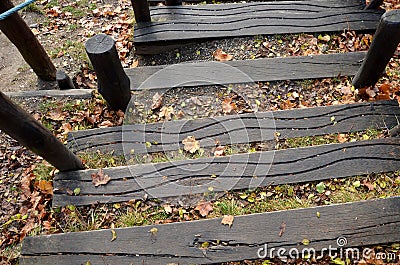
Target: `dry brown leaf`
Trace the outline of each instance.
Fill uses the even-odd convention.
[[[373,191],[375,188],[373,184],[365,180],[363,180],[363,185],[367,187],[370,191]]]
[[[92,183],[93,183],[95,187],[106,184],[111,180],[109,176],[105,174],[104,173],[102,169],[100,168],[98,172],[91,175],[92,179]]]
[[[221,223],[221,224],[225,225],[229,225],[229,227],[231,227],[233,223],[234,219],[234,216],[230,215],[224,215],[222,220]]]
[[[57,109],[59,110],[56,110],[47,114],[46,117],[47,118],[54,121],[63,121],[65,119],[66,115],[66,114],[61,112],[61,110]]]
[[[224,52],[222,49],[217,49],[217,50],[213,52],[213,54],[214,58],[218,61],[228,61],[233,59],[233,56]]]
[[[63,134],[67,134],[73,130],[73,129],[70,123],[63,123],[62,126]]]
[[[216,147],[216,148],[214,152],[214,156],[224,156],[225,154],[226,146],[220,146]]]
[[[209,213],[210,212],[213,210],[212,203],[210,202],[201,202],[196,206],[195,210],[199,211],[200,215],[204,217],[206,217]]]
[[[225,98],[222,103],[222,109],[224,113],[225,114],[229,114],[233,111],[237,110],[237,107],[235,103],[233,101],[232,103],[232,98]]]
[[[165,120],[171,120],[172,115],[175,115],[174,108],[171,106],[169,106],[169,107],[163,106],[160,111],[159,116],[159,118],[165,118]]]
[[[44,180],[40,180],[37,185],[41,191],[45,194],[49,194],[52,195],[53,193],[53,187],[51,182]]]
[[[169,214],[171,214],[173,211],[172,207],[170,206],[172,205],[164,205],[163,208],[164,206],[164,211]]]
[[[102,122],[99,126],[100,128],[105,127],[113,127],[114,124],[110,121],[108,120],[106,120]]]
[[[163,101],[163,97],[157,92],[157,93],[153,95],[152,99],[153,103],[151,109],[153,110],[157,109],[161,107]]]
[[[194,136],[189,136],[183,140],[182,141],[182,142],[184,146],[184,150],[190,152],[190,153],[194,153],[200,149],[200,145],[199,141],[196,140]]]
[[[339,133],[338,138],[339,143],[343,143],[347,141],[348,141],[348,139],[345,134],[340,134]]]

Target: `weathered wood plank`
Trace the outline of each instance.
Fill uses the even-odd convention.
[[[253,14],[257,13],[258,16],[269,16],[278,13],[303,14],[307,14],[319,12],[336,11],[363,10],[366,5],[362,1],[356,0],[345,0],[337,1],[315,0],[311,1],[288,1],[266,2],[238,3],[220,4],[194,5],[174,6],[159,6],[151,8],[151,14],[153,22],[156,21],[177,20],[181,19],[194,18],[198,19],[203,18],[227,17]]]
[[[216,147],[216,140],[221,145],[252,143],[273,140],[276,131],[282,139],[307,136],[361,131],[374,128],[391,128],[397,125],[400,113],[397,101],[379,101],[371,103],[359,103],[355,104],[269,112],[262,112],[238,115],[231,115],[219,117],[190,120],[169,121],[150,124],[141,124],[77,131],[68,134],[68,147],[75,152],[93,150],[99,150],[103,152],[113,152],[117,155],[130,154],[132,149],[135,154],[142,154],[183,149],[182,140],[190,136],[194,135],[202,147]],[[146,145],[146,142],[154,143],[150,146]],[[332,122],[331,117],[335,117],[335,123]]]
[[[86,98],[91,98],[94,91],[95,90],[89,89],[72,89],[70,90],[42,90],[30,91],[8,92],[4,92],[4,94],[11,98],[18,98],[39,97],[62,97],[79,98],[88,99]]]
[[[241,154],[231,156],[204,158],[192,160],[172,161],[163,163],[135,165],[104,169],[104,173],[110,176],[111,180],[107,185],[99,187],[93,185],[91,175],[99,170],[74,171],[59,173],[54,180],[55,193],[53,197],[53,206],[64,206],[69,204],[80,205],[90,204],[98,202],[107,203],[126,201],[141,198],[146,194],[150,197],[161,198],[187,196],[209,192],[209,186],[215,191],[255,188],[254,187],[313,181],[350,176],[367,174],[373,172],[385,172],[399,170],[400,141],[398,138],[377,140],[325,145],[303,148]],[[73,196],[67,195],[76,188],[80,188],[80,196]]]
[[[137,53],[155,53],[158,51],[144,46],[165,44],[169,42],[177,42],[210,38],[233,37],[249,36],[260,35],[305,33],[322,32],[333,32],[347,30],[356,30],[360,31],[375,30],[383,11],[378,10],[351,11],[327,12],[300,14],[285,13],[283,14],[276,13],[268,16],[254,14],[228,17],[182,19],[163,22],[138,23],[135,27],[134,39]]]
[[[264,254],[263,249],[284,248],[287,256],[290,249],[295,248],[300,252],[305,248],[317,251],[330,247],[336,249],[332,254],[339,255],[342,248],[337,242],[339,237],[348,241],[344,248],[395,242],[400,241],[400,197],[389,198],[350,203],[240,216],[236,216],[231,227],[221,224],[221,218],[188,222],[127,228],[115,229],[116,239],[111,241],[112,233],[110,229],[96,231],[28,237],[23,241],[21,264],[53,264],[56,259],[58,264],[85,264],[89,261],[93,264],[176,264],[207,264],[248,259],[257,259],[259,254]],[[205,249],[200,249],[203,242],[209,242],[210,246]],[[311,243],[306,246],[300,244],[306,237]],[[286,224],[285,232],[280,236],[282,222]],[[157,228],[157,233],[153,234],[148,231],[153,228]],[[276,251],[272,254],[277,255]]]
[[[356,74],[366,53],[364,52],[355,52],[351,53],[344,53],[309,56],[300,56],[284,58],[267,58],[251,60],[230,61],[222,63],[218,62],[208,62],[186,63],[171,65],[153,66],[139,67],[125,70],[130,80],[132,90],[141,89],[161,89],[179,87],[197,86],[215,84],[225,84],[244,83],[262,81],[296,80],[303,79],[322,78],[342,76],[351,76]],[[220,75],[222,70],[225,75]]]

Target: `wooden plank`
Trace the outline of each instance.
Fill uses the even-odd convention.
[[[208,62],[186,63],[171,65],[153,66],[139,67],[125,70],[130,80],[132,90],[141,89],[161,89],[179,87],[200,86],[214,84],[228,84],[264,81],[294,80],[303,79],[322,78],[342,76],[351,76],[356,74],[366,53],[364,52],[331,54],[310,56],[300,56],[284,58],[267,58],[251,60],[230,61],[222,63],[218,62]],[[224,71],[224,75],[219,74]]]
[[[279,133],[281,139],[317,135],[352,132],[375,128],[385,128],[389,129],[397,125],[400,113],[397,101],[378,101],[371,103],[362,103],[280,111],[251,113],[238,115],[230,115],[219,117],[190,120],[171,121],[148,124],[141,124],[77,131],[68,133],[68,146],[73,152],[96,150],[107,152],[113,151],[115,155],[132,154],[131,149],[136,154],[143,154],[183,149],[182,140],[193,134],[203,148],[216,146],[216,140],[221,145],[253,143],[274,140],[275,131]],[[335,123],[332,122],[331,117],[335,117]],[[146,142],[154,143],[149,147]]]
[[[78,205],[85,205],[98,202],[103,203],[119,202],[142,198],[146,195],[152,198],[165,198],[207,193],[211,186],[215,192],[268,186],[272,184],[277,185],[321,180],[367,174],[373,172],[385,172],[398,170],[400,165],[400,139],[396,138],[377,140],[325,145],[294,149],[251,153],[222,157],[203,158],[192,160],[172,161],[163,163],[135,165],[104,169],[104,173],[110,176],[111,180],[106,186],[95,187],[92,182],[92,174],[99,171],[96,169],[58,173],[54,180],[54,187],[53,206]],[[76,188],[80,188],[79,196],[68,195]]]
[[[156,21],[177,20],[181,19],[194,18],[198,19],[203,18],[227,17],[244,15],[257,13],[258,16],[269,16],[277,13],[304,14],[331,11],[336,11],[363,10],[366,5],[362,1],[356,0],[343,0],[337,1],[315,0],[312,1],[308,0],[306,1],[288,1],[266,2],[236,3],[199,5],[193,6],[194,5],[174,6],[159,6],[151,8],[151,14],[153,22]]]
[[[304,14],[286,13],[282,14],[276,13],[267,17],[256,13],[251,15],[245,15],[229,17],[200,18],[173,20],[162,22],[153,22],[136,24],[134,38],[137,53],[152,53],[150,48],[141,49],[147,45],[158,45],[165,44],[169,42],[180,42],[184,40],[203,40],[209,38],[238,37],[246,36],[280,34],[308,33],[321,32],[334,32],[346,30],[355,30],[360,31],[375,30],[383,11],[379,10],[368,10],[358,11],[350,10],[350,11],[328,12],[323,12]]]
[[[113,234],[110,229],[94,231],[28,237],[23,241],[21,264],[39,264],[44,265],[53,264],[56,259],[58,264],[85,264],[89,261],[93,264],[201,264],[208,264],[249,259],[259,259],[258,254],[264,255],[264,249],[276,248],[273,254],[277,255],[277,249],[282,248],[286,250],[284,255],[288,255],[291,249],[297,249],[300,253],[312,249],[316,251],[332,248],[331,254],[339,255],[354,247],[396,242],[400,241],[400,196],[391,198],[315,207],[240,216],[236,216],[231,227],[221,224],[221,218],[187,222],[126,228],[113,229],[117,236],[115,240],[111,240]],[[338,245],[338,238],[347,241],[346,246]],[[284,221],[286,225],[285,232],[280,235],[281,226]],[[204,249],[200,246],[205,242],[209,242],[209,247]],[[308,239],[310,244],[305,246],[301,243],[304,239]],[[157,234],[150,233],[151,228],[156,228]]]
[[[81,98],[86,99],[91,98],[94,91],[95,90],[89,89],[73,89],[69,90],[44,90],[30,91],[8,92],[4,92],[4,94],[11,98],[18,98],[39,97],[60,97]]]

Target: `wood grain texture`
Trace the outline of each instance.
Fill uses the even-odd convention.
[[[10,92],[4,92],[4,94],[11,98],[18,98],[39,97],[62,97],[79,98],[86,99],[91,98],[94,91],[95,90],[89,89],[73,89],[69,90],[38,90],[32,91]]]
[[[93,185],[91,175],[99,171],[97,169],[59,173],[54,180],[54,187],[53,206],[78,205],[84,205],[98,202],[105,203],[119,202],[143,198],[146,193],[149,197],[160,198],[187,196],[208,192],[211,186],[215,192],[230,190],[245,189],[275,185],[313,181],[367,174],[373,172],[385,172],[398,170],[400,165],[400,142],[398,138],[325,145],[303,148],[251,153],[220,157],[205,158],[190,160],[173,161],[162,163],[136,165],[104,169],[104,173],[110,176],[111,180],[106,186],[97,187]],[[73,196],[67,195],[76,188],[80,188],[80,196]]]
[[[201,147],[215,147],[218,140],[221,145],[242,144],[274,140],[275,131],[279,133],[282,139],[307,136],[361,131],[374,128],[391,128],[397,125],[400,114],[400,109],[396,101],[378,101],[371,103],[362,103],[280,111],[264,112],[190,120],[169,121],[150,124],[141,124],[77,131],[68,133],[68,146],[73,152],[96,150],[107,152],[113,151],[115,155],[131,154],[131,149],[136,154],[143,154],[183,149],[182,140],[192,135],[199,141]],[[154,143],[150,146],[146,145],[146,142]],[[331,117],[335,117],[335,123],[332,122]]]
[[[321,12],[332,11],[336,12],[340,11],[359,10],[363,10],[366,4],[361,1],[357,0],[325,1],[327,0],[315,0],[311,1],[287,1],[265,2],[237,3],[215,4],[200,5],[192,6],[194,5],[174,6],[159,6],[151,8],[152,21],[160,21],[175,20],[191,18],[199,19],[202,18],[228,17],[239,16],[257,13],[257,16],[269,16],[278,13],[282,14],[286,13],[293,14],[307,14]]]
[[[346,248],[361,246],[394,242],[398,242],[400,238],[399,228],[400,224],[400,197],[389,198],[342,204],[240,216],[235,217],[232,227],[221,225],[221,218],[187,222],[127,228],[115,229],[116,239],[112,241],[112,231],[107,230],[28,237],[23,242],[21,264],[39,264],[44,265],[53,264],[56,259],[58,264],[86,264],[87,260],[92,264],[149,264],[153,265],[164,264],[207,264],[248,259],[258,259],[257,254],[260,248],[284,248],[288,251],[292,248],[297,248],[300,252],[305,248],[313,248],[317,250],[324,248],[338,248],[337,238],[345,237],[347,241]],[[282,222],[286,223],[285,232],[279,237]],[[199,247],[205,242],[209,242],[210,246],[206,250]],[[311,243],[306,247],[300,243],[307,238]],[[149,230],[156,227],[157,232],[154,236]],[[316,212],[320,213],[318,218]]]
[[[383,11],[377,10],[354,11],[351,10],[347,11],[310,13],[306,14],[286,13],[281,14],[275,13],[267,17],[256,13],[251,15],[245,15],[226,17],[182,19],[159,22],[140,23],[136,24],[134,38],[136,48],[138,53],[151,52],[151,49],[148,47],[142,51],[141,48],[147,46],[165,44],[169,42],[179,42],[183,40],[197,40],[211,38],[236,37],[260,35],[306,33],[325,32],[333,32],[347,30],[355,30],[360,31],[375,30]],[[158,52],[155,48],[154,53]]]
[[[284,58],[267,58],[251,60],[230,61],[222,63],[216,62],[180,63],[182,64],[155,66],[150,66],[133,68],[125,70],[130,80],[132,90],[143,89],[162,89],[180,87],[197,86],[215,84],[230,84],[263,81],[295,80],[302,79],[322,78],[342,76],[351,76],[356,74],[366,53],[364,52],[331,54],[310,56],[300,56]],[[225,75],[220,75],[222,70]]]

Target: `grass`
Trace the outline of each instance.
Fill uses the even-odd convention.
[[[86,167],[89,168],[101,168],[114,167],[126,165],[126,161],[124,156],[117,156],[112,153],[114,152],[103,153],[99,151],[95,151],[97,152],[81,152],[78,154],[80,157],[84,162]]]

